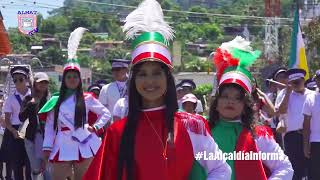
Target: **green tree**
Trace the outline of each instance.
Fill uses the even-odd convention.
[[[40,32],[50,34],[52,35],[55,34],[56,30],[56,25],[54,21],[48,20],[44,20],[46,21],[43,21],[40,27]]]
[[[308,44],[306,50],[308,50],[311,56],[308,62],[309,62],[309,66],[311,73],[314,73],[320,66],[320,35],[319,37],[320,31],[320,17],[316,19],[311,21],[307,26],[302,29],[304,30],[307,40],[308,40]]]
[[[14,28],[9,28],[8,31],[10,42],[11,42],[12,52],[15,53],[21,54],[30,51],[31,46],[36,44],[40,44],[41,40],[41,38],[38,34],[34,34],[33,36],[26,35],[19,32],[18,29]]]
[[[204,108],[207,107],[208,107],[208,102],[209,96],[210,96],[212,92],[213,86],[212,84],[203,84],[205,85],[201,85],[197,86],[197,87],[193,92],[200,101],[201,101]]]
[[[39,55],[38,55],[40,60],[48,64],[64,64],[66,55],[64,55],[61,49],[54,47],[49,47],[49,48],[39,53]]]
[[[98,39],[91,33],[85,33],[82,38],[81,40],[80,47],[82,47],[91,48],[93,43]]]
[[[59,87],[56,81],[51,78],[49,80],[49,88],[48,86],[49,92],[54,93],[59,91]]]

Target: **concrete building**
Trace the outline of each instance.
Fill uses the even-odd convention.
[[[114,41],[110,40],[108,41],[99,41],[95,42],[93,46],[92,47],[91,56],[95,57],[96,58],[104,58],[108,50],[113,49],[121,48],[127,45],[123,42],[125,41]]]

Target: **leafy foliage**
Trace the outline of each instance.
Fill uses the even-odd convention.
[[[207,100],[209,99],[209,95],[211,94],[213,88],[212,84],[203,84],[205,85],[201,85],[197,86],[197,87],[193,92],[193,94],[195,94],[197,98],[201,101],[203,106],[206,107],[208,106],[208,102]]]
[[[40,44],[41,40],[41,38],[39,35],[35,35],[31,37],[30,36],[26,36],[20,33],[17,29],[13,28],[9,28],[8,32],[9,34],[9,38],[10,40],[13,53],[24,53],[28,52],[31,46],[35,44]]]
[[[58,85],[56,81],[50,78],[49,83],[49,88],[48,86],[49,92],[51,92],[52,93],[60,91],[59,90],[59,89]]]
[[[212,91],[212,84],[203,84],[205,85],[201,85],[197,86],[197,88],[192,92],[198,97],[200,97],[204,95],[210,94]]]
[[[307,25],[309,26],[304,27],[304,31],[308,42],[307,50],[308,50],[310,55],[311,55],[308,60],[309,64],[309,68],[312,74],[313,73],[320,68],[320,18],[319,18],[312,21]]]
[[[212,67],[211,63],[203,60],[195,53],[191,54],[187,48],[186,43],[192,42],[208,44],[206,51],[212,51],[222,43],[234,37],[224,35],[224,27],[230,27],[248,24],[249,31],[256,36],[255,44],[259,49],[263,49],[264,29],[264,21],[250,19],[242,19],[235,17],[227,17],[223,18],[214,16],[209,13],[255,16],[264,16],[264,0],[215,0],[217,6],[211,9],[203,5],[191,6],[188,0],[158,0],[164,9],[173,11],[164,11],[166,19],[176,31],[176,41],[180,41],[182,45],[182,69],[188,71],[206,71]],[[64,7],[52,10],[49,17],[45,19],[41,15],[37,15],[39,31],[40,32],[31,37],[22,35],[15,29],[8,30],[12,44],[13,53],[24,53],[30,50],[30,45],[41,45],[41,37],[53,37],[61,41],[62,48],[66,48],[68,38],[71,31],[80,26],[88,28],[90,33],[85,34],[80,44],[80,48],[91,48],[95,41],[110,40],[124,40],[124,34],[121,28],[125,16],[133,9],[119,6],[102,5],[93,3],[81,2],[74,0],[64,0]],[[127,47],[112,49],[107,51],[103,59],[97,59],[92,57],[87,53],[79,53],[78,57],[82,66],[92,68],[94,79],[109,78],[111,74],[109,61],[113,58],[129,58],[128,54],[131,50]],[[42,62],[49,64],[63,64],[65,57],[61,49],[57,47],[50,47],[39,54],[38,56]],[[136,7],[142,0],[93,0],[97,2],[134,6]],[[290,30],[286,29],[281,35],[282,42],[281,46],[284,58],[288,57],[288,43],[287,39],[290,35]],[[291,12],[292,0],[281,0],[281,12],[282,17],[289,17]],[[102,38],[94,35],[94,33],[107,33],[109,36]],[[189,11],[197,13],[190,13],[176,12],[182,10],[182,7]],[[320,44],[316,40],[311,42],[315,45]],[[317,39],[316,34],[309,37]]]

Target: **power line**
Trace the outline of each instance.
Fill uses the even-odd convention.
[[[30,7],[30,8],[34,6],[31,5],[24,4],[26,5],[24,5],[20,4],[22,5],[16,4],[1,4],[2,9],[3,8],[12,7]],[[38,8],[48,9],[52,9],[53,8],[42,6],[38,6]]]
[[[264,20],[269,17],[253,16],[236,15],[226,14],[209,13],[195,12],[189,11],[175,10],[171,10],[163,9],[164,12],[181,13],[194,15],[198,15],[202,16],[204,15],[222,18],[238,18],[243,19],[260,20]],[[74,0],[79,2],[92,4],[103,5],[116,7],[134,9],[138,7],[136,6],[121,5],[119,4],[107,3],[91,1],[83,0]],[[43,3],[39,3],[37,2],[35,3],[31,1],[26,0],[23,2],[28,2],[38,6],[38,7],[51,8],[66,8],[68,7],[64,7],[56,6],[51,4]],[[281,20],[286,20],[291,21],[294,19],[290,18],[278,18]],[[105,14],[105,12],[101,12],[89,10],[89,11],[94,12]],[[200,16],[195,16],[198,17]]]
[[[76,10],[86,12],[90,12],[102,14],[109,15],[119,15],[119,13],[108,13],[96,11],[88,10],[90,9],[80,8],[74,8],[62,7],[58,7],[64,9],[64,11],[69,11]],[[198,20],[200,17],[202,21],[209,17],[198,16],[192,15],[194,16],[188,16],[188,18],[197,18]],[[86,17],[86,19],[107,19],[105,18],[107,17]],[[17,7],[21,6],[25,7],[25,5],[20,5],[6,4],[6,6]],[[42,6],[39,7],[44,8],[51,9],[55,9],[57,8]],[[226,17],[222,16],[220,17],[215,17],[218,18],[222,18],[222,19],[226,18],[230,18],[231,17]],[[72,17],[73,18],[78,19],[76,18],[80,19],[83,17]],[[174,15],[179,17],[183,17],[185,16],[179,15]],[[246,19],[249,20],[259,20],[257,19]],[[168,16],[164,18],[166,18],[170,19],[172,17],[168,17]],[[204,24],[202,23],[194,23],[197,24]],[[65,16],[67,17],[71,17],[72,16]],[[114,19],[112,18],[107,18],[108,19]],[[30,4],[29,6],[31,7]],[[38,4],[37,6],[39,6]],[[173,21],[172,23],[174,23]],[[216,21],[215,23],[217,23]],[[169,22],[170,24],[170,21]]]
[[[265,20],[269,17],[256,16],[252,16],[236,15],[226,14],[210,13],[194,12],[190,11],[176,10],[171,10],[163,9],[164,13],[165,12],[182,13],[200,15],[214,16],[227,17],[233,17],[245,19],[254,19]],[[123,5],[108,3],[98,2],[83,0],[74,0],[76,1],[86,3],[94,4],[111,6],[127,8],[133,9],[137,8],[137,6],[133,6]],[[293,21],[293,19],[291,18],[283,18],[279,17],[280,20],[284,20]]]

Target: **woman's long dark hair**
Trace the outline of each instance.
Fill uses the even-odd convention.
[[[80,73],[79,71],[76,71],[79,77],[79,84],[76,90],[75,94],[76,98],[75,115],[74,119],[75,121],[75,125],[74,123],[75,128],[83,127],[85,123],[86,119],[86,110],[84,98],[83,94],[81,78]],[[67,71],[64,71],[62,79],[62,83],[58,100],[54,110],[54,129],[58,128],[57,127],[57,121],[59,113],[60,106],[64,101],[67,97],[66,98],[66,93],[67,89],[65,81],[66,75],[69,71],[73,71],[71,70]]]
[[[210,106],[209,113],[209,124],[211,128],[212,129],[220,119],[219,113],[217,110],[217,105],[223,91],[228,88],[231,87],[238,89],[240,92],[240,97],[244,103],[244,108],[243,112],[241,116],[241,119],[243,126],[244,127],[250,130],[253,130],[255,122],[253,116],[254,112],[252,108],[253,101],[251,97],[248,93],[244,92],[246,91],[238,85],[236,84],[227,84],[220,87],[219,86],[219,91],[217,92],[216,97],[213,101]]]
[[[136,131],[139,119],[138,118],[142,108],[142,97],[137,91],[135,82],[136,76],[140,69],[143,63],[135,65],[132,69],[132,75],[129,80],[129,90],[128,94],[129,99],[128,104],[128,112],[127,121],[121,138],[119,155],[118,160],[118,180],[122,180],[123,173],[126,173],[127,180],[135,180],[134,171],[134,148]],[[173,133],[174,115],[178,108],[176,92],[174,78],[171,73],[168,67],[164,64],[160,63],[163,70],[166,75],[167,81],[167,90],[165,94],[164,101],[166,107],[165,112],[165,123],[169,133]]]

